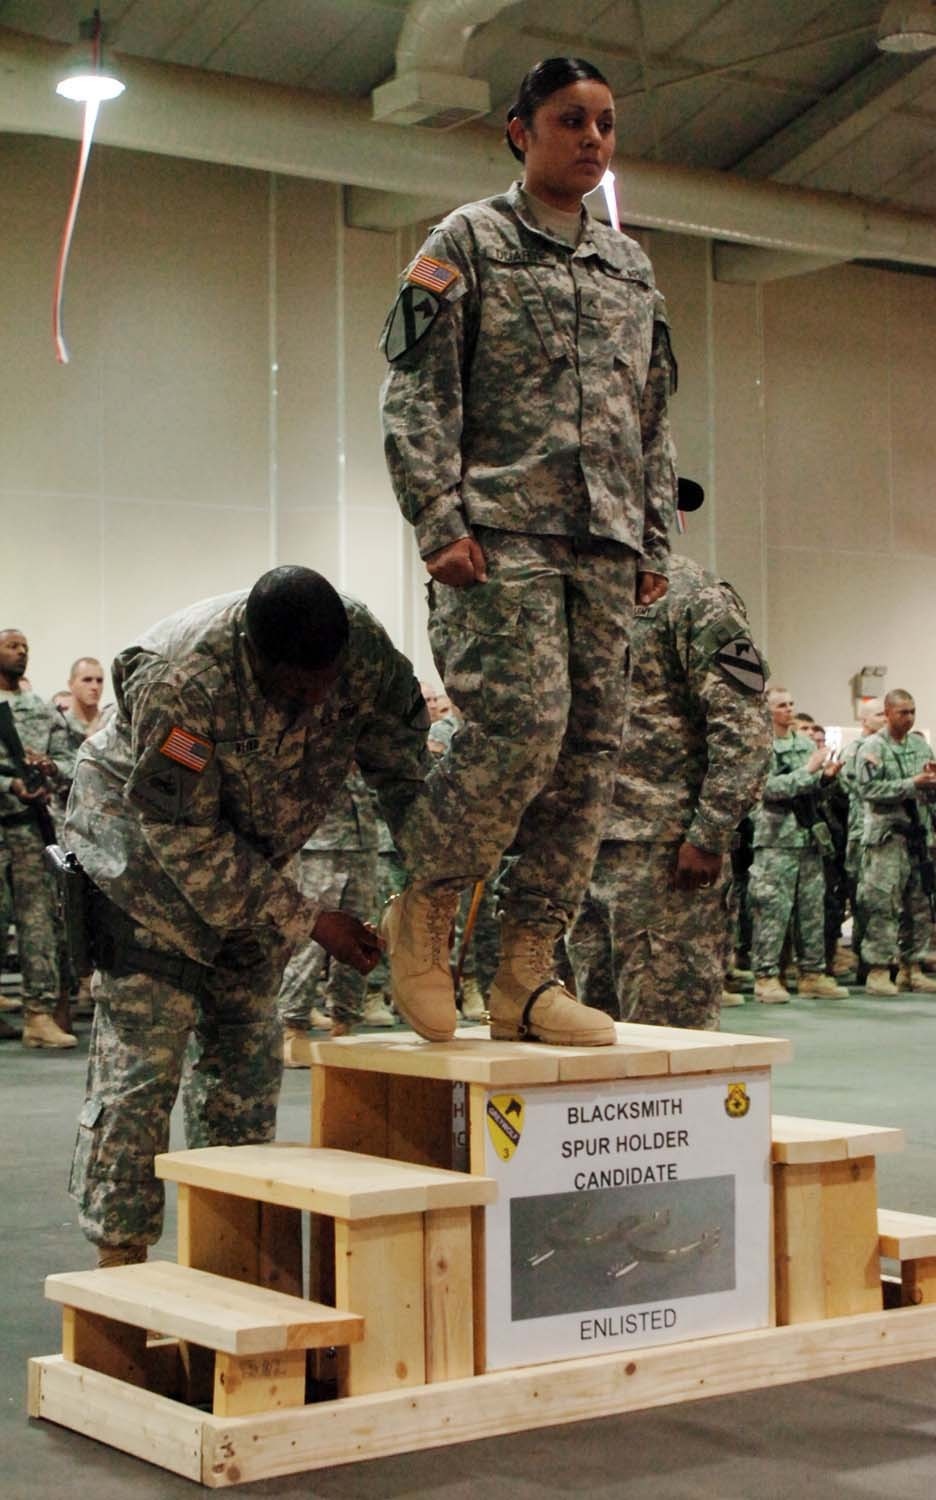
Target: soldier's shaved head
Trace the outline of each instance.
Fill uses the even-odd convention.
[[[894,689],[886,693],[884,700],[884,706],[885,710],[894,707],[899,704],[914,703],[913,695],[907,691],[902,689]]]
[[[347,615],[340,596],[328,580],[312,570],[300,566],[284,565],[268,571],[253,586],[246,603],[245,620],[247,637],[258,656],[267,663],[315,670],[332,665],[347,644],[349,633]]]

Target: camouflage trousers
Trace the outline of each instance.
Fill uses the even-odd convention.
[[[475,978],[482,993],[487,995],[499,962],[500,950],[500,932],[496,912],[496,880],[485,882],[473,929],[462,966],[462,976]],[[473,886],[463,892],[456,920],[454,953],[456,957],[460,954],[474,891]]]
[[[917,963],[929,949],[931,930],[931,918],[928,900],[922,888],[918,867],[911,859],[903,836],[893,835],[884,844],[863,848],[857,896],[862,928],[861,955],[863,962],[872,967],[887,966],[895,962]]]
[[[752,920],[752,967],[756,977],[779,975],[781,954],[787,932],[790,928],[794,952],[802,972],[821,973],[825,971],[825,880],[822,856],[817,848],[807,846],[800,848],[756,848],[750,873],[749,898]]]
[[[713,887],[692,893],[676,891],[671,887],[678,845],[608,840],[601,844],[583,904],[566,940],[579,998],[619,1020],[703,1029],[719,1029],[729,921],[726,902],[728,861]]]
[[[321,998],[336,1020],[351,1024],[360,1018],[367,992],[368,979],[348,965],[333,961],[313,939],[294,953],[286,967],[278,999],[280,1020],[289,1027],[308,1028],[311,1007]],[[340,850],[328,851],[303,850],[300,855],[299,889],[327,910],[341,910],[366,921],[375,922],[378,915],[376,851]]]
[[[140,973],[120,976],[97,972],[91,984],[96,1003],[91,1038],[85,1102],[82,1107],[69,1187],[78,1204],[80,1228],[94,1244],[109,1246],[156,1242],[162,1233],[164,1190],[153,1169],[153,1156],[168,1149],[170,1116],[182,1080],[186,1147],[264,1142],[273,1139],[282,1066],[282,1033],[274,1004],[288,950],[276,939],[251,954],[226,947],[201,983],[183,989],[168,979]],[[133,940],[164,955],[172,952],[138,928]]]
[[[10,903],[16,931],[21,973],[24,1009],[33,1013],[51,1012],[59,1001],[61,981],[59,954],[61,935],[57,912],[54,880],[44,863],[42,839],[32,823],[3,827],[2,836],[8,860]]]
[[[436,666],[464,721],[445,753],[438,757],[401,830],[399,845],[414,878],[464,886],[492,875],[510,843],[517,858],[499,891],[499,905],[512,920],[559,930],[569,923],[583,895],[612,793],[626,707],[628,643],[634,600],[637,555],[620,544],[595,540],[581,547],[568,537],[521,535],[478,528],[475,534],[486,555],[489,581],[460,590],[431,583],[429,634]]]

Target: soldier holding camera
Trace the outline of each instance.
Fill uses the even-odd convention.
[[[56,1023],[55,1013],[62,997],[55,885],[43,862],[43,851],[52,828],[48,805],[54,791],[72,776],[74,756],[61,715],[21,684],[28,663],[28,642],[21,631],[11,628],[0,631],[0,706],[9,705],[9,715],[0,726],[0,832],[8,870],[22,975],[24,1022],[22,1042],[28,1048],[63,1049],[75,1047],[75,1038]]]

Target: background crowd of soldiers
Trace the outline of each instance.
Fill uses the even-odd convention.
[[[842,980],[878,996],[936,992],[929,965],[934,899],[931,857],[936,770],[926,739],[914,729],[914,700],[902,690],[860,705],[860,734],[839,752],[826,747],[825,732],[780,685],[765,689],[762,662],[750,640],[743,604],[729,586],[686,559],[674,558],[668,596],[638,614],[633,651],[631,717],[620,760],[615,798],[585,899],[557,963],[584,1001],[622,1020],[714,1028],[724,1005],[740,1004],[746,990],[762,1003],[788,1003],[791,989],[812,1000],[847,996]],[[0,632],[0,921],[17,938],[5,962],[18,950],[22,1000],[3,992],[4,1011],[22,1010],[22,1034],[0,1017],[0,1034],[32,1048],[72,1048],[71,1004],[91,998],[70,976],[61,945],[53,884],[42,860],[44,830],[60,821],[78,747],[112,711],[100,706],[105,674],[96,658],[82,656],[70,668],[68,688],[47,704],[27,683],[28,643],[20,630]],[[305,896],[369,921],[406,882],[406,871],[368,788],[355,769],[297,859],[295,876]],[[367,977],[332,959],[312,940],[293,953],[278,996],[286,1066],[303,1066],[302,1039],[310,1027],[340,1035],[355,1026],[393,1027],[385,960]],[[485,997],[497,960],[496,880],[465,894],[452,939],[463,1021],[485,1020]],[[431,753],[443,755],[459,725],[458,711],[445,695],[425,683]],[[850,916],[851,942],[841,941]]]

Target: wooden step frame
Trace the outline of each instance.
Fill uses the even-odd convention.
[[[875,1312],[883,1308],[877,1218],[876,1154],[903,1149],[904,1133],[898,1129],[776,1115],[772,1117],[776,1314],[777,1322],[782,1325]]]
[[[794,1325],[476,1376],[468,1379],[347,1398],[250,1417],[220,1419],[53,1356],[30,1360],[28,1406],[30,1416],[44,1418],[213,1488],[566,1423],[936,1357],[936,1306],[922,1306]]]
[[[165,1261],[150,1261],[142,1264],[47,1276],[46,1297],[63,1305],[63,1359],[146,1390],[174,1383],[165,1376],[166,1342],[147,1340],[147,1327],[157,1326],[170,1344],[175,1340],[183,1370],[189,1344],[213,1353],[212,1412],[218,1416],[239,1416],[306,1403],[306,1351],[356,1343],[364,1336],[364,1318],[294,1296]]]
[[[925,1304],[936,1305],[936,1217],[879,1209],[877,1217],[880,1255],[900,1263],[900,1305],[907,1307]]]
[[[347,1396],[462,1378],[475,1370],[473,1213],[496,1196],[496,1184],[489,1178],[340,1150],[277,1142],[264,1145],[207,1148],[157,1156],[156,1175],[178,1184],[178,1255],[181,1263],[247,1280],[257,1279],[256,1230],[258,1209],[264,1205],[281,1213],[279,1231],[288,1241],[285,1249],[268,1240],[267,1255],[272,1264],[292,1264],[300,1238],[300,1212],[310,1212],[316,1252],[311,1292],[319,1301],[363,1315],[369,1332],[362,1343],[340,1347],[336,1358],[318,1364],[317,1377]]]

